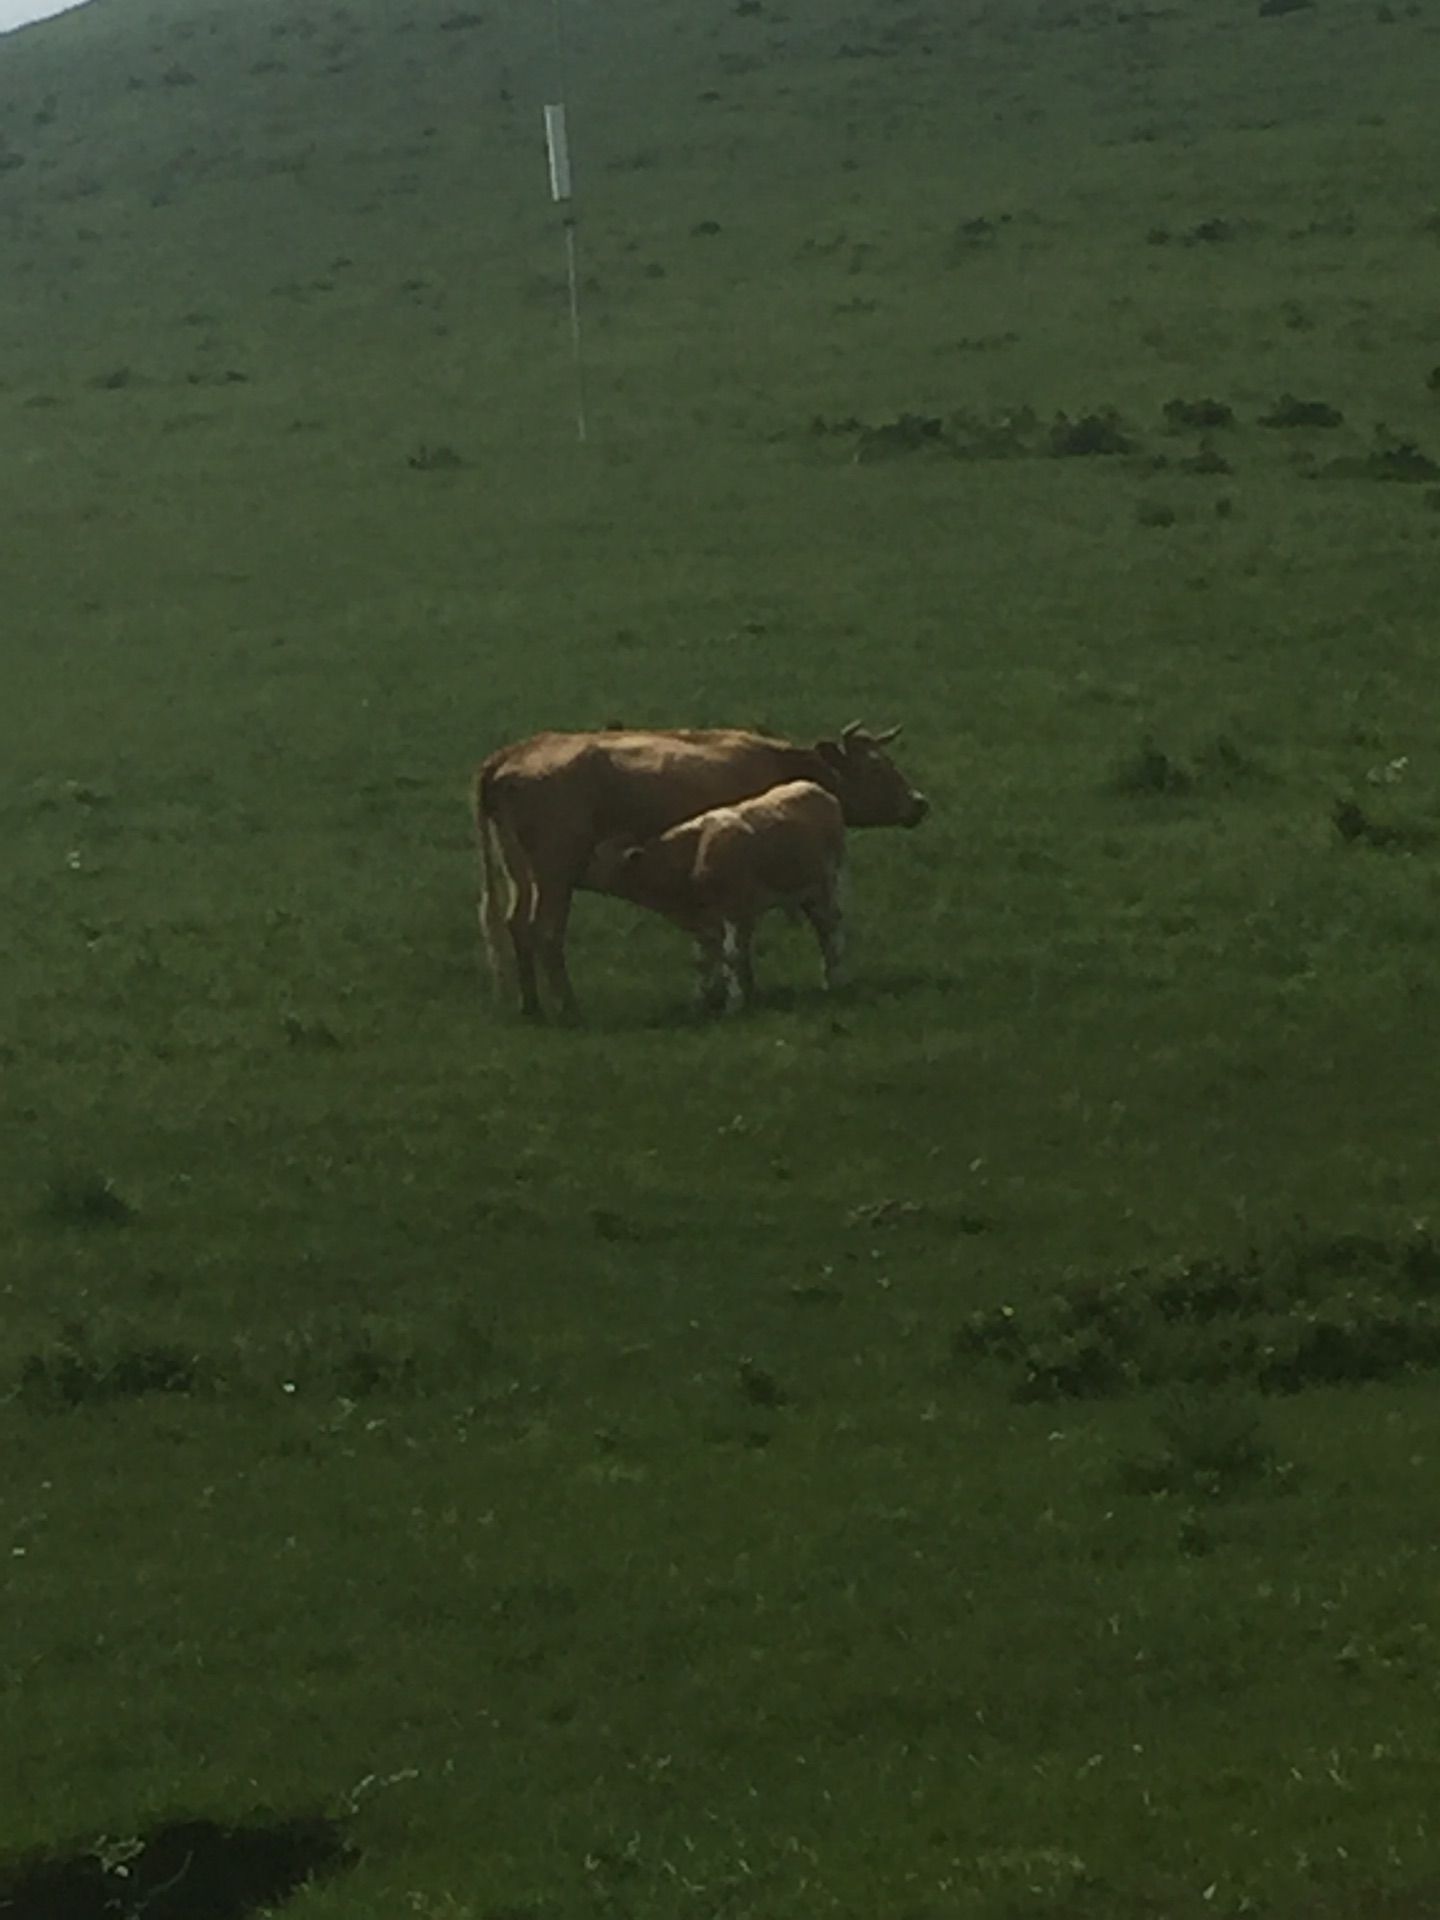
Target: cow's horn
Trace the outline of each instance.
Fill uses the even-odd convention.
[[[882,745],[888,744],[898,737],[901,731],[901,726],[897,724],[881,731],[873,736],[875,744]]]
[[[857,721],[846,724],[841,730],[840,739],[842,744],[849,744],[853,739],[867,737],[862,723]]]

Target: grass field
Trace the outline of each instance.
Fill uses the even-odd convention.
[[[56,1909],[0,1871],[15,1920],[239,1915],[161,1861],[164,1823],[329,1820],[350,1857],[294,1896],[305,1920],[1010,1920],[1413,1920],[1440,1913],[1440,1414],[1436,1244],[1440,898],[1438,19],[1414,0],[1154,7],[969,0],[573,0],[566,21],[590,437],[576,445],[560,227],[547,196],[540,107],[558,91],[549,9],[387,0],[99,0],[0,45],[0,816],[0,1428],[6,1658],[0,1688],[0,1855],[66,1854],[99,1888]],[[494,1004],[478,967],[467,774],[507,738],[608,721],[764,725],[810,740],[853,718],[904,725],[899,759],[934,805],[923,829],[852,840],[853,987],[825,1001],[806,939],[778,926],[760,956],[768,1004],[725,1024],[692,1017],[684,942],[614,901],[582,900],[570,939],[584,1029],[529,1028]]]

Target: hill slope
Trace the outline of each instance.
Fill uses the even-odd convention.
[[[6,1303],[0,1381],[17,1671],[0,1712],[13,1844],[141,1834],[163,1816],[335,1811],[365,1851],[357,1872],[303,1896],[315,1915],[1172,1914],[1357,1912],[1434,1880],[1425,1648],[1439,1627],[1424,1481],[1434,1441],[1431,1311],[1440,729],[1431,700],[1440,461],[1432,20],[1415,4],[1161,6],[572,0],[566,48],[591,437],[576,445],[560,224],[548,200],[539,109],[560,87],[550,11],[474,2],[104,0],[6,44],[0,84],[0,511],[6,531],[0,623],[0,1160]],[[684,947],[607,901],[582,901],[571,938],[588,1031],[522,1031],[477,985],[466,771],[491,746],[541,726],[757,720],[808,737],[857,715],[906,723],[902,759],[935,803],[920,833],[854,835],[855,988],[823,1003],[803,944],[777,931],[761,958],[771,1005],[721,1029],[687,1019]]]

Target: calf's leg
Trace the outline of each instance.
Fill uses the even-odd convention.
[[[748,919],[726,920],[724,932],[724,954],[726,985],[726,1010],[730,1012],[753,1005],[756,995],[753,965],[753,945],[754,921]]]
[[[727,1001],[727,975],[723,946],[723,937],[719,932],[712,934],[698,934],[695,939],[695,955],[697,975],[697,1001],[701,1011],[710,1014],[724,1012]]]
[[[815,934],[822,958],[824,984],[828,991],[841,984],[845,955],[845,930],[837,886],[833,883],[803,903],[803,910]]]

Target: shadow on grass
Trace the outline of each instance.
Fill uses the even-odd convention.
[[[244,1920],[244,1916],[281,1905],[308,1882],[353,1864],[355,1856],[337,1823],[320,1817],[228,1827],[206,1820],[172,1822],[126,1838],[106,1837],[67,1855],[34,1855],[0,1866],[0,1911],[10,1920],[140,1920]]]
[[[941,969],[910,970],[874,968],[832,992],[819,985],[763,987],[754,1007],[731,1014],[717,1014],[701,1010],[691,1001],[677,999],[666,1004],[624,1008],[607,1006],[599,995],[586,1001],[583,1030],[611,1033],[742,1031],[756,1022],[778,1015],[810,1019],[827,1015],[842,1025],[850,1013],[921,994],[951,994],[967,985],[963,973]]]
[[[964,969],[943,967],[921,968],[887,967],[880,965],[866,967],[835,996],[830,996],[836,1005],[869,1005],[892,999],[900,999],[919,994],[952,994],[965,990],[968,983]],[[827,997],[818,992],[816,999],[823,1003]]]

